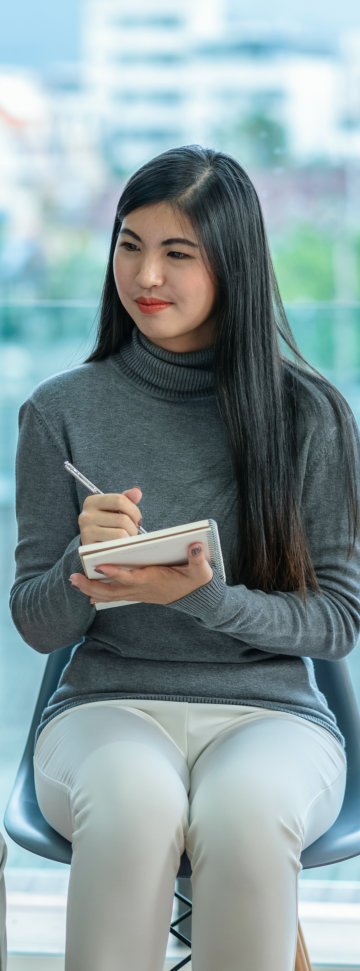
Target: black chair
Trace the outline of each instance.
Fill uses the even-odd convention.
[[[353,690],[346,660],[331,661],[315,661],[315,673],[320,690],[324,693],[346,740],[348,767],[346,790],[342,809],[335,823],[326,833],[303,851],[301,861],[303,868],[317,867],[342,861],[360,854],[360,716]],[[6,810],[4,820],[6,831],[15,842],[34,853],[54,861],[71,864],[71,844],[49,826],[40,812],[35,793],[33,766],[34,737],[42,713],[74,648],[70,647],[55,651],[49,655],[34,712],[26,744]],[[177,929],[180,923],[191,917],[191,894],[185,896],[176,888],[175,896],[186,909],[171,923],[170,932],[186,946],[191,947],[191,939]],[[310,965],[300,928],[296,966],[295,971],[309,969]],[[177,879],[186,878],[190,889],[191,866],[185,852],[182,857]],[[191,960],[191,954],[179,962],[171,971],[177,971]]]

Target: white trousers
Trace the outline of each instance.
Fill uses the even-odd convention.
[[[297,936],[297,880],[301,850],[329,828],[339,814],[345,789],[346,761],[341,745],[324,729],[296,715],[253,707],[159,701],[131,701],[98,702],[72,708],[52,720],[40,735],[35,752],[35,782],[40,809],[51,825],[73,843],[67,914],[66,971],[163,971],[173,902],[174,885],[181,855],[185,847],[192,864],[193,911],[192,932],[192,971],[293,971]]]

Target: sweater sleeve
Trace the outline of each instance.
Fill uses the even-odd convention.
[[[244,585],[227,586],[215,569],[212,580],[204,586],[168,606],[192,615],[204,626],[224,633],[269,653],[327,659],[336,659],[347,655],[354,647],[360,632],[360,542],[357,534],[354,554],[349,559],[348,552],[349,527],[345,497],[344,457],[342,441],[338,428],[333,426],[324,438],[318,429],[308,453],[303,484],[302,503],[303,518],[320,592],[307,591],[305,602],[297,592],[277,592],[266,593],[258,589],[249,589]],[[349,434],[353,440],[358,482],[360,467],[359,438],[354,421],[349,424]]]
[[[80,640],[93,621],[96,614],[95,608],[69,582],[70,573],[82,570],[78,550],[80,539],[78,524],[79,509],[75,484],[70,476],[65,475],[63,467],[65,446],[56,436],[30,400],[21,407],[19,418],[19,436],[16,465],[16,507],[18,523],[18,536],[15,580],[10,593],[10,604],[13,620],[24,640],[40,653],[47,653]]]

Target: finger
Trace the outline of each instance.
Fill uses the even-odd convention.
[[[79,517],[79,525],[81,529],[87,531],[98,527],[108,531],[108,535],[104,535],[104,539],[119,538],[123,535],[137,535],[138,531],[138,525],[127,515],[120,513],[115,513],[100,509],[96,510],[90,510],[84,509]]]
[[[196,543],[190,544],[187,551],[190,575],[193,577],[197,576],[202,578],[207,582],[212,579],[213,571],[205,555],[203,543],[197,542]]]
[[[130,585],[133,577],[150,568],[135,568],[131,569],[125,568],[120,568],[116,565],[105,564],[100,567],[96,567],[96,572],[103,576],[115,581],[118,579],[121,584]],[[69,579],[73,586],[89,594],[96,588],[102,590],[106,589],[106,585],[101,579],[90,579],[80,572],[70,575]]]
[[[89,580],[82,574],[72,574],[69,578],[71,585],[82,593],[88,596],[95,596],[97,599],[102,598],[105,593],[106,585],[99,580]]]
[[[80,592],[89,596],[92,595],[92,588],[89,587],[88,584],[89,583],[83,575],[78,574],[74,574],[69,577],[69,581],[72,587],[80,591]]]
[[[126,494],[122,493],[107,493],[103,494],[98,494],[87,496],[82,507],[84,511],[94,512],[96,510],[101,510],[114,513],[121,513],[127,516],[137,525],[141,517],[141,512]],[[140,494],[142,490],[135,488],[129,492]]]
[[[96,572],[105,576],[112,577],[121,579],[121,581],[125,581],[129,574],[134,574],[138,570],[143,570],[147,568],[145,567],[134,568],[132,569],[123,567],[122,569],[118,564],[112,564],[106,563],[104,564],[99,564],[95,569]]]
[[[130,499],[133,503],[138,504],[140,501],[142,497],[142,490],[138,487],[133,487],[129,490],[124,490],[124,495]]]
[[[77,589],[83,594],[89,597],[91,603],[100,602],[104,603],[124,599],[138,599],[138,594],[131,588],[115,582],[109,584],[94,580],[89,581],[80,574],[73,574],[69,579],[73,587]]]

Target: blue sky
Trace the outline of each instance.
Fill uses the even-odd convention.
[[[80,13],[83,0],[9,0],[2,12],[0,38],[0,64],[45,69],[55,62],[76,61],[80,55]]]
[[[80,56],[80,25],[82,9],[87,0],[9,0],[2,12],[0,38],[0,64],[28,67],[41,70],[47,69],[55,62],[76,62]],[[343,0],[339,3],[329,0],[286,0],[258,0],[234,1],[240,18],[244,20],[268,22],[274,26],[280,26],[307,28],[321,36],[335,38],[344,30],[360,29],[360,5],[358,0]],[[119,7],[130,0],[119,0]],[[136,0],[132,0],[132,9],[136,9]]]

